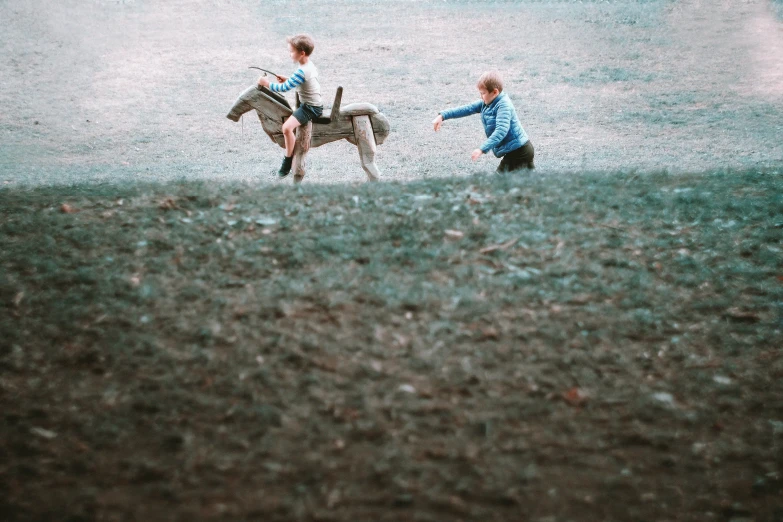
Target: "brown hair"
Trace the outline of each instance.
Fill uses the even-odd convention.
[[[287,39],[287,42],[297,50],[301,52],[304,52],[306,56],[310,56],[314,49],[315,45],[313,38],[306,34],[298,34]]]
[[[502,77],[499,72],[494,70],[492,71],[488,71],[482,74],[479,79],[477,83],[477,87],[484,87],[487,91],[491,92],[496,89],[500,92],[504,91],[503,90],[503,81]]]

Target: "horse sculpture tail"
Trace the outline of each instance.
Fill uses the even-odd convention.
[[[372,124],[374,132],[375,140],[378,145],[382,144],[390,133],[390,125],[388,120],[383,113],[380,112],[371,116]]]

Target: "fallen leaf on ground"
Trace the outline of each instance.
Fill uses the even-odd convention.
[[[20,290],[15,296],[13,300],[14,307],[18,307],[24,297],[24,292]]]
[[[170,210],[178,208],[175,199],[171,198],[172,197],[167,197],[160,202],[158,206],[161,209],[166,210]]]
[[[454,230],[448,229],[444,231],[445,236],[450,239],[460,239],[464,237],[464,233],[458,230]]]
[[[593,300],[593,296],[589,294],[578,294],[571,297],[568,302],[570,304],[583,305],[589,303]]]
[[[277,219],[271,217],[265,216],[259,216],[255,219],[255,223],[262,226],[271,226],[276,224],[277,223]]]
[[[664,404],[672,407],[676,405],[674,398],[671,393],[663,392],[657,392],[652,395],[653,399]]]
[[[744,311],[736,307],[728,309],[725,315],[730,320],[737,322],[752,323],[758,322],[760,318],[757,313],[752,312]]]
[[[326,357],[322,357],[318,358],[313,358],[312,362],[314,366],[325,371],[333,372],[337,370],[338,362],[336,358]]]
[[[48,439],[53,439],[58,435],[55,432],[38,427],[34,427],[30,430],[32,434]]]
[[[78,212],[78,210],[70,205],[63,203],[60,208],[61,213],[66,213],[68,214]]]
[[[728,385],[732,384],[732,380],[730,378],[723,376],[719,375],[715,375],[713,378],[714,382],[715,382],[722,385]]]
[[[496,250],[504,250],[514,245],[520,238],[514,238],[504,243],[488,246],[479,250],[480,254],[484,254],[492,252]]]
[[[329,494],[327,500],[327,508],[332,509],[338,504],[341,498],[341,492],[337,489],[333,489]]]
[[[578,387],[574,387],[563,393],[563,397],[566,402],[573,406],[578,406],[582,404],[587,401],[589,397],[586,391],[583,390]]]
[[[491,326],[480,329],[485,339],[490,339],[497,340],[500,336],[498,331],[495,327]]]

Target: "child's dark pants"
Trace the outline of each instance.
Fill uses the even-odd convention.
[[[529,140],[525,145],[504,155],[497,169],[497,172],[508,172],[525,168],[530,169],[534,169],[534,149],[532,144]]]

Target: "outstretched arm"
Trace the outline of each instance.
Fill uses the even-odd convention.
[[[465,117],[474,114],[480,113],[483,105],[483,101],[479,100],[478,101],[459,107],[442,111],[440,114],[443,120]]]

